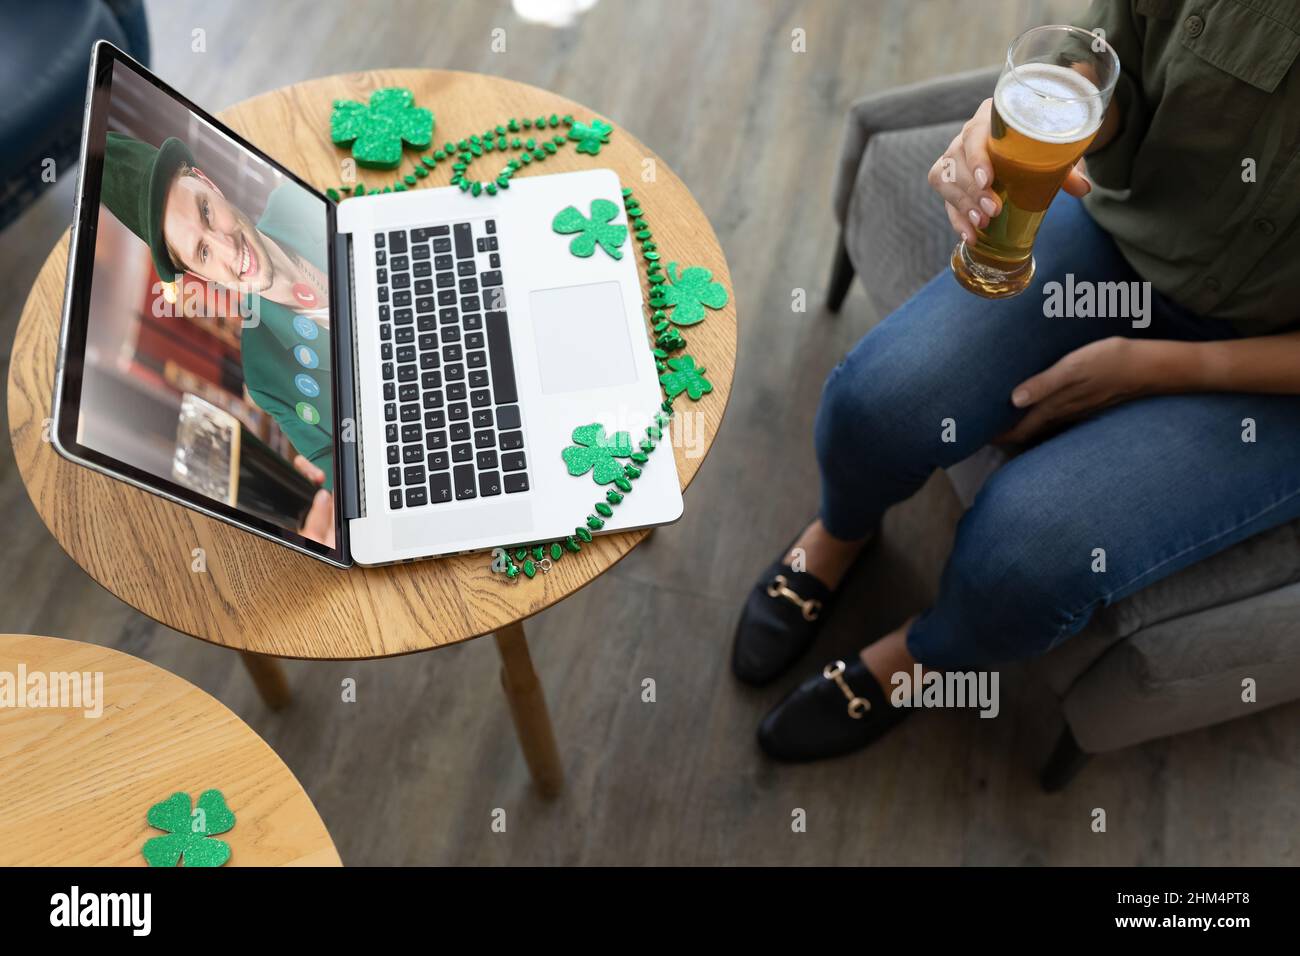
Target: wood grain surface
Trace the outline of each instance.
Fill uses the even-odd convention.
[[[575,591],[615,564],[648,534],[643,531],[606,535],[535,579],[511,583],[492,573],[485,553],[372,569],[338,570],[61,459],[47,439],[68,243],[66,234],[49,256],[35,282],[17,329],[9,378],[10,431],[18,466],[37,512],[68,554],[100,584],[141,612],[177,630],[229,647],[286,657],[344,659],[390,656],[463,641],[535,614]],[[526,84],[480,74],[436,70],[386,70],[321,78],[254,97],[221,113],[223,121],[320,189],[340,183],[344,153],[329,143],[329,108],[335,98],[365,99],[375,88],[397,85],[413,89],[417,103],[435,110],[438,141],[466,137],[506,118],[569,113],[582,120],[597,115],[577,103]],[[683,397],[676,407],[692,417],[691,429],[704,440],[693,451],[673,442],[682,488],[690,484],[716,434],[730,393],[737,343],[736,298],[725,258],[711,227],[689,191],[666,164],[609,117],[616,129],[595,158],[566,148],[523,176],[608,166],[637,192],[665,258],[709,268],[731,293],[729,304],[686,332],[690,351],[708,371],[715,390],[696,404]],[[393,173],[361,171],[367,186],[391,183]],[[205,549],[207,572],[191,571],[194,548]],[[444,186],[451,172],[442,164],[424,183]],[[498,166],[484,156],[484,175]],[[642,181],[645,169],[654,169],[653,182]]]
[[[145,866],[141,849],[147,839],[164,834],[146,823],[147,809],[177,792],[187,792],[195,801],[204,790],[220,789],[237,820],[233,829],[219,837],[231,846],[230,865],[341,865],[339,855],[317,811],[296,777],[260,736],[220,702],[183,679],[138,658],[96,645],[42,636],[0,634],[0,670],[16,675],[21,664],[30,673],[103,674],[102,715],[87,717],[82,708],[0,708],[0,866]]]

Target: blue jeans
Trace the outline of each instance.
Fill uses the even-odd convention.
[[[995,471],[961,521],[936,602],[911,625],[907,646],[918,662],[938,668],[971,668],[1040,655],[1082,629],[1096,610],[1254,534],[1300,516],[1300,396],[1215,393],[1146,397],[1110,407],[1034,446]],[[1013,387],[1091,341],[1114,335],[1187,340],[1225,339],[1236,335],[1229,324],[1200,318],[1152,292],[1149,329],[1134,329],[1126,318],[1049,318],[1044,315],[1044,284],[1073,272],[1076,282],[1139,280],[1109,237],[1072,197],[1060,194],[1045,219],[1036,244],[1037,275],[1031,288],[1011,300],[985,300],[962,290],[946,270],[864,337],[828,377],[814,429],[822,482],[821,518],[832,535],[853,540],[868,534],[889,506],[910,497],[936,469],[956,464],[1014,424],[1023,413],[1009,402]]]

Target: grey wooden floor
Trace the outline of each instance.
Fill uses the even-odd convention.
[[[810,426],[823,377],[875,317],[858,290],[837,318],[819,308],[834,230],[828,199],[843,115],[850,101],[867,92],[996,61],[1007,39],[1029,24],[1070,19],[1083,3],[817,0],[603,0],[566,31],[523,23],[505,2],[168,2],[150,4],[156,70],[195,100],[215,110],[257,92],[318,75],[378,66],[434,66],[497,73],[554,89],[620,122],[660,153],[689,184],[720,235],[730,263],[743,326],[738,374],[725,426],[687,500],[687,515],[589,587],[528,625],[533,653],[550,700],[569,779],[562,799],[548,804],[532,794],[498,686],[496,650],[486,641],[387,662],[287,665],[297,700],[278,716],[263,708],[235,655],[155,625],[94,585],[54,544],[29,505],[6,442],[0,453],[0,508],[6,532],[0,554],[0,630],[47,633],[107,644],[149,659],[201,685],[233,708],[276,748],[313,796],[346,862],[354,864],[707,864],[1300,863],[1296,706],[1100,758],[1061,796],[1041,795],[1033,776],[1061,724],[1044,688],[1006,674],[1001,719],[925,713],[865,755],[807,768],[779,768],[759,759],[752,731],[767,707],[835,650],[847,653],[920,607],[934,586],[947,541],[916,547],[957,506],[938,480],[888,518],[886,538],[858,573],[859,588],[821,647],[782,686],[756,693],[731,680],[726,660],[735,614],[754,576],[816,505]],[[0,238],[0,341],[8,345],[32,276],[69,218],[71,175]],[[1089,825],[1093,807],[1107,808],[1109,831],[1095,835]],[[340,679],[357,678],[358,702],[340,702]],[[807,314],[790,313],[792,289],[809,295]],[[491,30],[506,29],[507,53],[490,52]],[[206,30],[207,52],[191,53],[192,30]],[[805,30],[807,53],[791,52],[791,30]],[[641,702],[641,681],[655,679],[657,702]],[[790,829],[794,809],[807,811],[807,832]],[[505,834],[490,828],[496,807],[507,811]]]

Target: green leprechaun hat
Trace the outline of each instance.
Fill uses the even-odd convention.
[[[169,137],[158,148],[122,133],[108,132],[101,188],[101,200],[120,221],[147,244],[160,279],[165,283],[174,283],[185,270],[174,263],[165,243],[162,228],[163,207],[173,178],[178,171],[194,165],[193,154],[180,139]]]

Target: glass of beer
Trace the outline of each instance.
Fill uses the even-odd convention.
[[[1067,175],[1090,144],[1102,122],[1121,69],[1118,56],[1102,36],[1073,26],[1052,25],[1033,28],[1011,42],[993,97],[988,150],[994,172],[990,188],[1001,200],[1001,210],[971,245],[961,240],[951,256],[951,268],[958,281],[967,289],[988,298],[1015,296],[1029,285],[1034,275],[1033,244],[1041,221]]]

